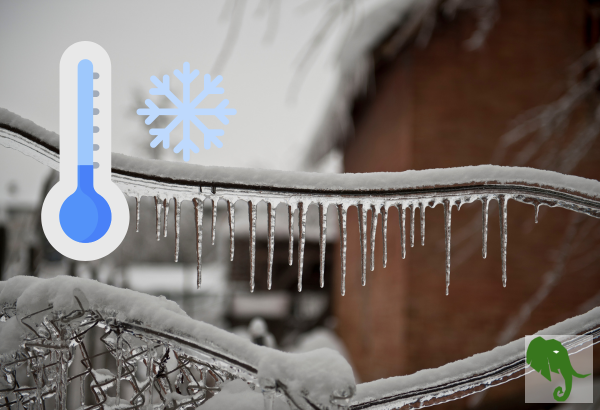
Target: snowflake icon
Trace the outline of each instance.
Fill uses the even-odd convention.
[[[219,119],[222,124],[229,124],[227,116],[236,114],[236,109],[226,108],[229,102],[226,98],[215,108],[195,108],[210,94],[221,94],[225,91],[217,86],[222,80],[222,76],[217,76],[213,81],[208,73],[204,77],[204,90],[190,102],[190,87],[195,78],[199,75],[199,71],[195,70],[190,73],[190,65],[187,61],[183,65],[183,72],[174,69],[174,74],[183,85],[183,102],[170,90],[170,79],[169,75],[164,75],[162,82],[155,76],[151,76],[151,81],[157,87],[150,89],[150,95],[162,95],[166,97],[174,104],[176,108],[159,108],[151,99],[146,99],[145,102],[148,108],[141,108],[137,110],[137,115],[147,115],[145,123],[150,124],[161,115],[176,117],[164,128],[151,128],[148,134],[157,136],[149,145],[153,148],[157,147],[162,141],[164,149],[170,148],[170,134],[181,122],[183,126],[183,138],[175,147],[173,151],[177,153],[183,151],[183,161],[189,161],[191,151],[195,153],[199,152],[198,146],[191,140],[190,133],[191,122],[204,134],[204,149],[210,149],[212,143],[220,149],[223,145],[217,137],[224,134],[223,129],[209,129],[197,116],[214,116]]]

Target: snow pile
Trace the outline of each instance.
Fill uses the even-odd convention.
[[[201,410],[264,410],[265,408],[263,396],[260,392],[252,390],[249,385],[241,380],[237,379],[226,383],[222,386],[221,392],[201,406]],[[273,410],[289,410],[289,407],[280,399],[275,399],[274,403]]]
[[[266,347],[258,346],[231,333],[189,318],[177,304],[162,297],[156,297],[99,283],[93,280],[63,276],[47,279],[22,276],[17,276],[5,282],[0,282],[0,306],[8,307],[16,305],[18,317],[37,312],[52,305],[53,311],[64,313],[79,309],[75,296],[86,306],[101,313],[105,318],[112,317],[121,322],[139,325],[188,340],[222,355],[246,364],[255,373],[257,380],[274,380],[288,387],[290,394],[303,396],[306,389],[311,399],[326,406],[330,405],[330,397],[340,391],[354,392],[356,388],[351,368],[341,355],[329,349],[322,349],[316,352],[300,354],[283,353]],[[0,325],[0,353],[7,353],[13,350],[29,330],[23,326],[14,317]]]
[[[302,392],[314,402],[328,403],[333,395],[337,397],[351,397],[355,392],[356,388],[352,369],[348,363],[338,352],[324,348],[301,354],[288,353],[276,351],[261,360],[258,367],[258,371],[260,379],[275,380],[285,380],[285,389],[291,392]],[[302,377],[305,375],[312,375],[312,377]],[[327,383],[323,383],[326,379]]]

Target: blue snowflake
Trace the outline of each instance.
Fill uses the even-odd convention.
[[[163,76],[162,82],[155,76],[151,76],[151,81],[157,87],[150,89],[150,95],[165,95],[177,108],[158,108],[151,99],[146,99],[145,102],[148,108],[137,109],[137,115],[147,115],[145,123],[150,124],[161,115],[176,116],[167,127],[150,129],[149,133],[157,137],[149,144],[153,149],[162,142],[165,149],[169,148],[170,142],[170,134],[181,122],[183,126],[183,140],[172,150],[176,153],[183,151],[183,161],[189,161],[191,151],[198,154],[199,149],[190,138],[190,123],[194,124],[204,135],[204,149],[210,149],[211,143],[220,148],[224,145],[217,137],[224,134],[223,129],[209,129],[196,116],[215,116],[224,124],[230,123],[226,115],[235,115],[237,110],[226,107],[229,102],[226,98],[215,108],[202,109],[195,107],[210,94],[221,94],[225,91],[217,86],[222,80],[222,76],[217,76],[213,81],[208,73],[204,77],[204,90],[190,102],[190,85],[199,74],[199,70],[195,70],[190,73],[190,66],[187,61],[183,66],[183,72],[175,69],[174,74],[183,85],[183,101],[180,101],[170,89],[170,79],[168,75]]]

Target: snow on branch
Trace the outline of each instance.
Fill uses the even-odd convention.
[[[118,405],[123,395],[132,394],[126,402],[139,408],[148,400],[158,396],[164,406],[173,410],[194,408],[209,402],[225,383],[239,378],[256,390],[264,392],[265,400],[273,400],[275,394],[280,394],[298,409],[337,409],[338,400],[346,403],[356,390],[352,368],[339,353],[330,349],[320,349],[307,353],[291,354],[260,346],[226,331],[189,318],[174,302],[126,289],[117,288],[91,280],[62,276],[51,279],[18,276],[0,284],[0,380],[2,387],[0,397],[26,408],[41,408],[46,399],[56,398],[57,409],[66,410],[67,397],[69,383],[80,382],[82,392],[86,386],[93,390],[95,405]],[[104,328],[102,332],[90,332],[90,337],[101,334],[100,341],[116,362],[116,374],[106,369],[95,368],[84,344],[84,336],[95,327]],[[17,383],[15,375],[18,367],[27,364],[27,375],[33,388]],[[76,374],[68,370],[78,349],[84,371]],[[136,375],[139,366],[146,366],[147,380],[140,380]],[[132,388],[126,391],[120,388],[121,383],[129,383]],[[115,397],[108,389],[116,386]],[[82,396],[81,406],[86,405]]]
[[[210,405],[245,398],[246,409],[272,408],[277,396],[282,397],[294,409],[386,409],[407,406],[424,407],[467,396],[519,377],[533,369],[525,367],[523,339],[468,358],[433,369],[423,370],[411,375],[394,377],[356,385],[350,366],[337,352],[323,349],[303,354],[291,354],[256,345],[233,334],[188,317],[174,302],[129,290],[117,288],[86,279],[63,276],[47,279],[19,276],[0,283],[0,377],[4,386],[0,394],[7,401],[27,408],[36,403],[41,407],[46,399],[56,400],[57,409],[66,409],[67,394],[78,394],[77,389],[66,389],[70,383],[80,383],[80,392],[89,387],[96,405],[118,406],[125,397],[133,405],[142,407],[147,400],[159,399],[164,406],[175,410],[192,407],[220,408]],[[600,336],[600,307],[536,333],[553,334],[591,335],[596,344]],[[85,345],[89,340],[85,335],[95,327],[103,328],[101,342],[115,363],[116,372],[94,367]],[[29,384],[16,384],[17,368],[26,365]],[[577,337],[565,346],[572,355],[580,350],[582,341]],[[70,368],[77,349],[83,369],[76,374]],[[250,390],[237,397],[245,385],[250,385],[255,392],[262,392],[265,401],[256,400]],[[145,380],[135,376],[140,365],[146,373]],[[133,389],[121,389],[121,383],[129,383]],[[82,396],[81,406],[87,405]]]

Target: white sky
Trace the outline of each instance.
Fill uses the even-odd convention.
[[[223,12],[226,1],[59,1],[45,2],[0,0],[0,105],[54,132],[59,130],[58,93],[59,61],[64,50],[73,43],[84,40],[96,42],[106,49],[112,60],[112,94],[112,151],[134,156],[148,157],[152,155],[149,143],[154,137],[149,135],[142,118],[134,113],[144,98],[159,99],[148,94],[151,76],[171,75],[171,84],[178,84],[172,72],[186,62],[201,72],[196,82],[200,89],[203,74],[208,73],[215,61],[227,32],[228,24]],[[282,0],[278,30],[273,42],[269,44],[264,41],[267,19],[257,13],[260,0],[248,0],[238,42],[223,72],[210,75],[223,74],[224,95],[207,97],[205,107],[216,105],[224,97],[230,101],[228,106],[238,111],[224,128],[223,148],[201,149],[200,154],[192,154],[191,162],[209,165],[252,167],[286,170],[301,170],[304,157],[336,84],[337,70],[334,57],[346,28],[340,24],[329,39],[305,80],[295,103],[287,98],[297,59],[331,2],[326,0]],[[36,199],[47,168],[12,150],[0,146],[0,203],[31,202]],[[160,148],[162,160],[182,161],[182,157],[171,152],[180,138],[174,131],[170,151]],[[358,4],[359,15],[380,1]],[[192,134],[198,146],[202,147],[202,133],[193,129]],[[18,188],[13,194],[8,194],[10,184]],[[209,123],[208,127],[217,127],[218,123]]]

